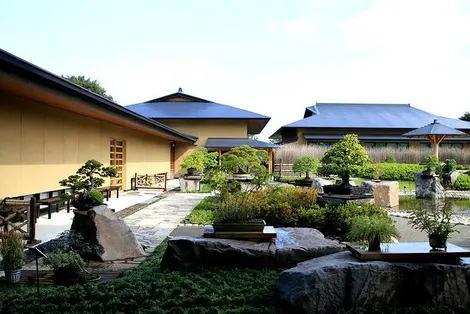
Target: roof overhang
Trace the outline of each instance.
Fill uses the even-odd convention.
[[[191,143],[195,143],[195,137],[178,132],[160,123],[144,117],[138,114],[87,90],[38,67],[0,49],[0,92],[9,93],[27,99],[39,102],[49,106],[54,107],[138,131],[170,140],[175,141]]]
[[[247,145],[253,148],[257,148],[270,149],[279,147],[279,145],[274,144],[261,141],[247,138],[208,138],[205,145],[206,148],[231,148],[240,146]]]
[[[403,142],[418,141],[422,141],[422,138],[409,138],[405,136],[393,135],[358,135],[358,139],[363,142]],[[344,135],[338,134],[313,134],[305,133],[304,136],[307,141],[337,141],[343,139]],[[466,141],[470,141],[470,136],[465,138],[446,138],[446,140],[450,140],[457,141],[455,140]]]

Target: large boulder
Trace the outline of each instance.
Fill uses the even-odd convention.
[[[290,267],[300,262],[313,258],[338,252],[344,250],[344,246],[335,241],[327,239],[318,230],[309,228],[276,228],[277,238],[271,242],[260,242],[202,237],[180,236],[169,237],[168,246],[164,254],[161,264],[164,268],[172,268],[199,266],[227,266],[261,268],[269,268]]]
[[[362,182],[362,186],[370,188],[374,197],[375,204],[376,204],[382,207],[391,208],[397,208],[399,205],[399,183],[396,181],[381,181],[379,182],[369,181]]]
[[[300,263],[296,267],[282,272],[277,283],[277,291],[280,298],[308,313],[324,313],[341,309],[350,312],[366,311],[371,308],[377,309],[381,307],[386,308],[391,305],[398,306],[429,305],[442,305],[462,307],[470,307],[470,266],[450,265],[426,263],[396,263],[376,261],[372,262],[360,262],[349,252],[342,252]]]
[[[123,219],[119,217],[105,205],[101,205],[93,208],[87,211],[74,211],[75,215],[72,222],[71,231],[81,234],[84,240],[89,243],[94,248],[93,253],[89,258],[94,260],[103,261],[110,261],[137,258],[145,256],[145,252],[137,240],[133,232]]]
[[[414,178],[416,186],[416,197],[421,198],[436,199],[445,197],[445,191],[439,181],[438,177],[430,175],[426,175],[423,171],[415,174]]]

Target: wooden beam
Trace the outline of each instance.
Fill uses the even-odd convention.
[[[218,151],[218,165],[221,166],[221,154],[222,156],[221,148],[219,148]]]
[[[268,151],[269,160],[268,167],[268,173],[270,174],[272,173],[273,159],[273,152],[272,148],[269,148]]]

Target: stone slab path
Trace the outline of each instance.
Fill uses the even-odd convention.
[[[139,211],[124,218],[124,219],[136,236],[138,240],[144,247],[146,253],[150,253],[160,244],[164,241],[167,237],[192,210],[202,199],[209,195],[205,193],[183,193],[169,192],[164,198],[150,205]]]

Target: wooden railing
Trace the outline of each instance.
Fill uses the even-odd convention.
[[[131,178],[131,189],[136,190],[140,188],[147,189],[161,189],[165,191],[167,190],[167,177],[168,173],[167,172],[163,173],[138,175],[136,172],[134,178]]]
[[[30,244],[36,242],[35,235],[35,227],[37,219],[36,211],[38,210],[38,207],[33,196],[30,200],[21,200],[5,198],[0,204],[0,229],[5,232],[12,231],[16,231],[22,234],[23,238]]]

